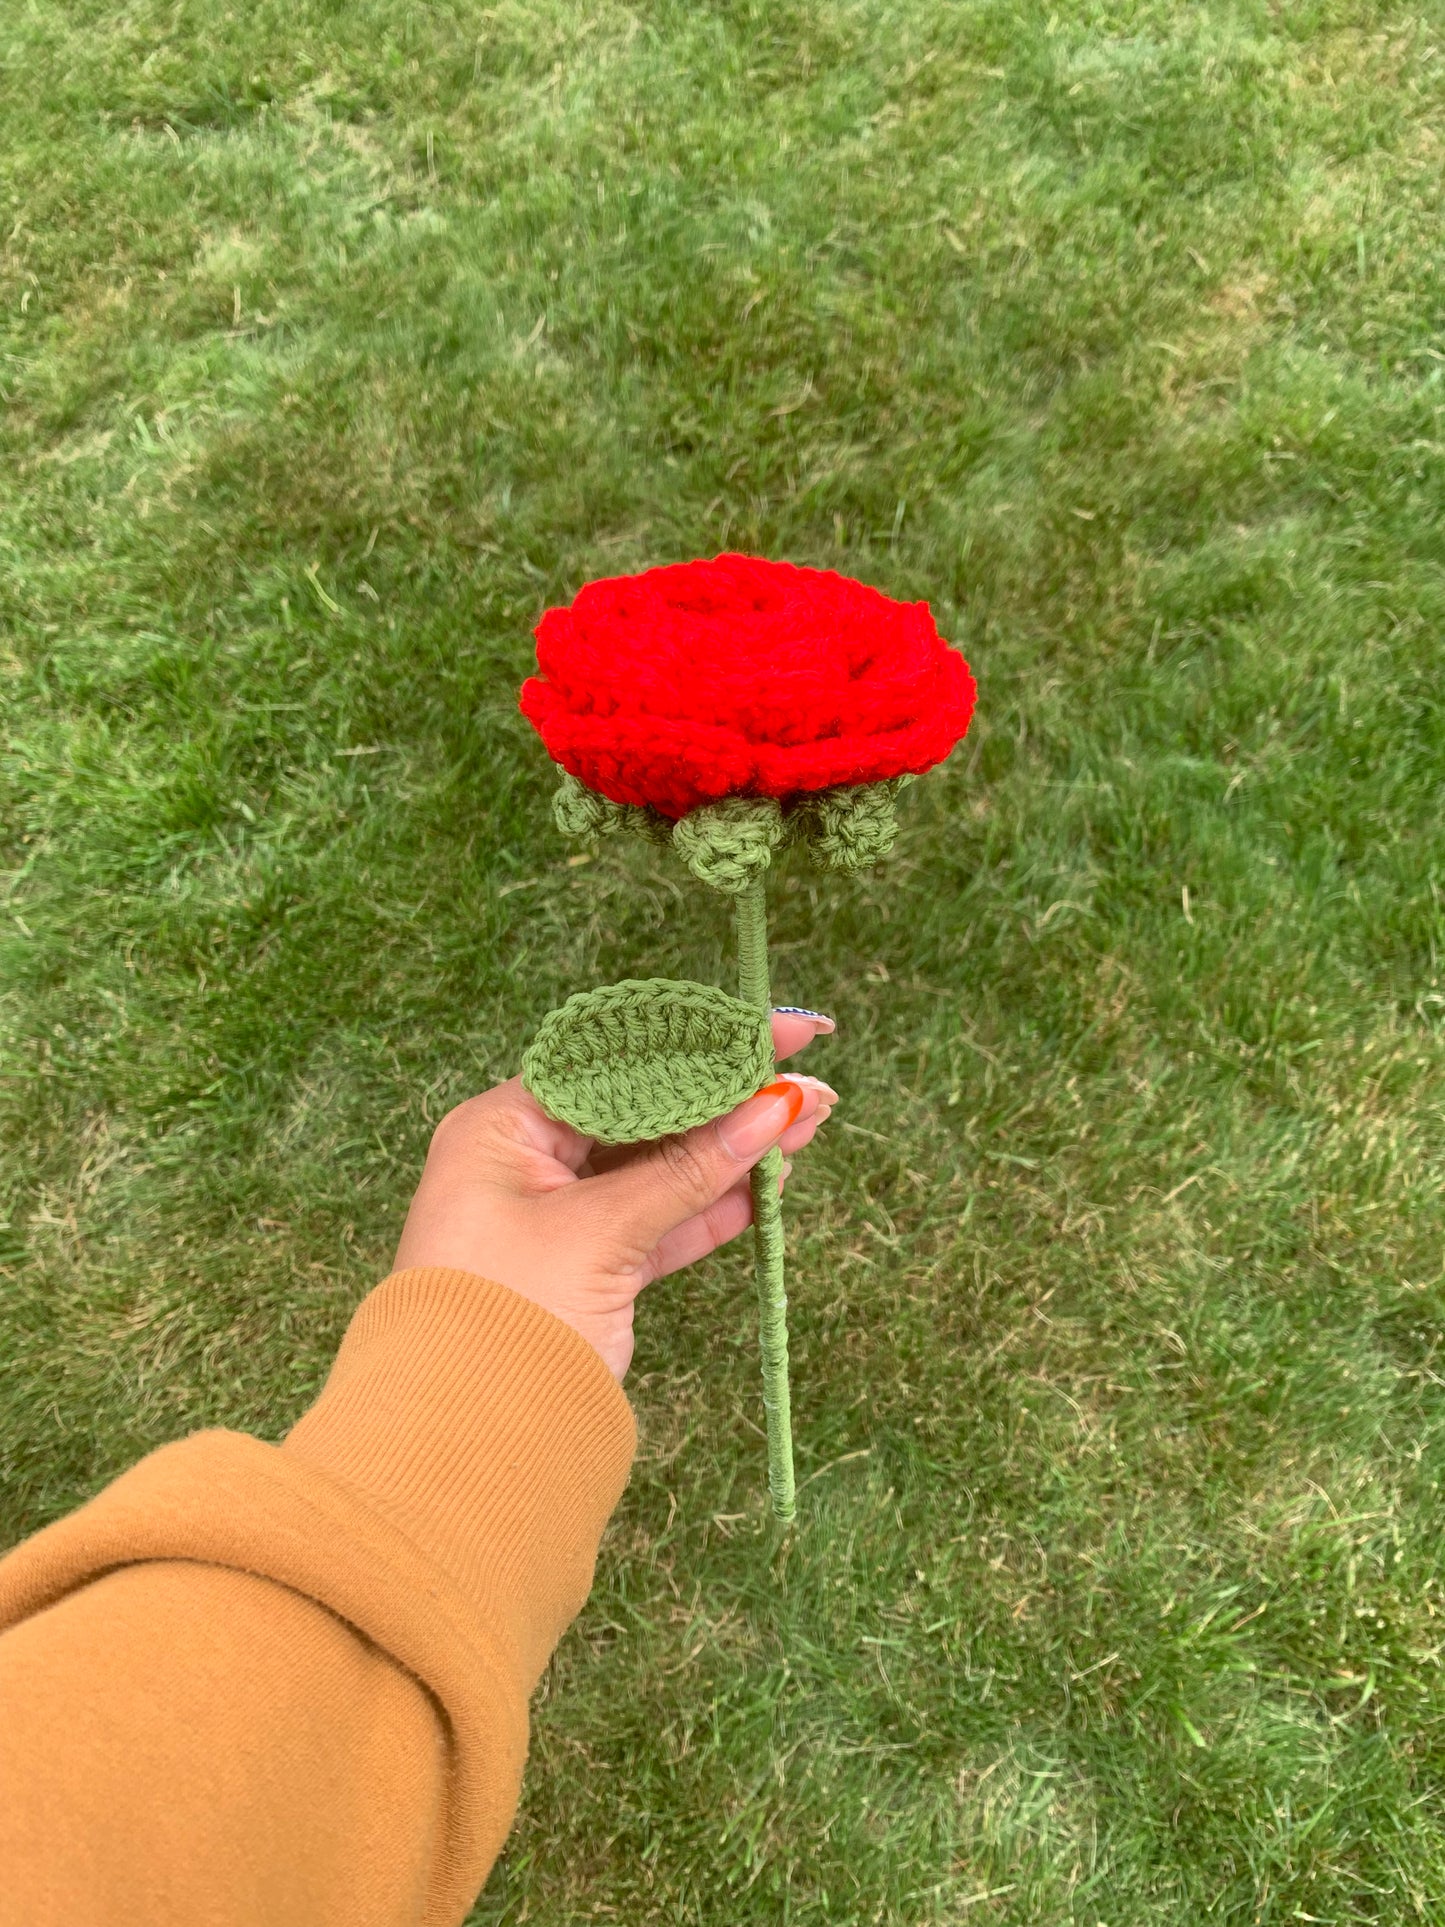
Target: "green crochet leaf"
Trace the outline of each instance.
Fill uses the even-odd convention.
[[[575,994],[545,1018],[523,1060],[523,1083],[549,1114],[602,1143],[634,1142],[687,1130],[733,1108],[769,1081],[775,1068],[769,1015],[715,988],[691,981],[631,980]]]

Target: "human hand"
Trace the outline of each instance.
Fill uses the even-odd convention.
[[[751,1223],[750,1170],[774,1143],[788,1156],[809,1142],[837,1100],[836,1092],[815,1078],[785,1074],[723,1118],[659,1142],[604,1148],[548,1116],[516,1078],[464,1103],[446,1115],[435,1132],[396,1254],[395,1268],[450,1267],[483,1275],[538,1303],[582,1334],[621,1381],[633,1354],[633,1301],[647,1284],[714,1251]],[[776,1058],[785,1060],[834,1027],[831,1018],[775,1011],[772,1021]]]

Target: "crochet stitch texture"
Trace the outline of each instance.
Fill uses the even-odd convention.
[[[548,610],[536,628],[539,674],[524,683],[520,705],[555,761],[604,799],[653,809],[672,819],[736,793],[776,797],[924,772],[943,759],[968,726],[977,691],[964,657],[940,637],[927,603],[902,603],[836,572],[732,554],[588,583],[568,607]]]
[[[602,1143],[637,1142],[687,1130],[731,1109],[768,1082],[774,1070],[769,1015],[709,985],[665,979],[629,980],[574,995],[545,1018],[523,1059],[523,1082],[550,1114]]]

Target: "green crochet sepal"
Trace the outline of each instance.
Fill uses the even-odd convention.
[[[553,806],[554,820],[560,833],[569,837],[607,836],[630,830],[657,842],[668,842],[673,825],[657,811],[617,803],[592,790],[568,772],[562,771]]]
[[[672,824],[671,843],[693,875],[708,886],[730,895],[739,896],[770,866],[774,853],[788,837],[783,807],[776,799],[737,796],[698,809]]]
[[[576,994],[547,1015],[523,1058],[522,1082],[549,1114],[601,1143],[630,1143],[684,1131],[727,1112],[767,1083],[773,1075],[773,1047],[769,1015],[712,986],[682,980],[629,980]]]
[[[913,778],[907,775],[875,783],[805,793],[783,802],[770,798],[736,796],[700,808],[673,823],[653,810],[614,803],[564,771],[553,809],[559,831],[568,836],[598,836],[633,830],[656,842],[670,841],[690,871],[703,883],[728,895],[741,896],[771,863],[776,852],[794,843],[805,848],[818,868],[842,872],[876,862],[889,852],[897,835],[896,797]]]
[[[823,790],[799,797],[792,815],[794,839],[806,847],[818,868],[838,872],[859,868],[880,860],[892,849],[898,830],[896,799],[914,777],[905,775],[872,784]]]

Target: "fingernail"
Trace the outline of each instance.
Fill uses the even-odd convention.
[[[823,1101],[829,1104],[836,1104],[839,1100],[839,1095],[835,1089],[821,1079],[796,1073],[787,1073],[789,1081],[796,1081],[806,1089],[816,1092]]]
[[[718,1124],[719,1139],[727,1152],[740,1161],[753,1159],[777,1140],[801,1112],[807,1095],[797,1080],[778,1079],[764,1088]]]
[[[774,1014],[795,1015],[810,1020],[822,1030],[830,1033],[836,1030],[836,1022],[831,1016],[808,1008],[796,1006],[774,1006]]]

